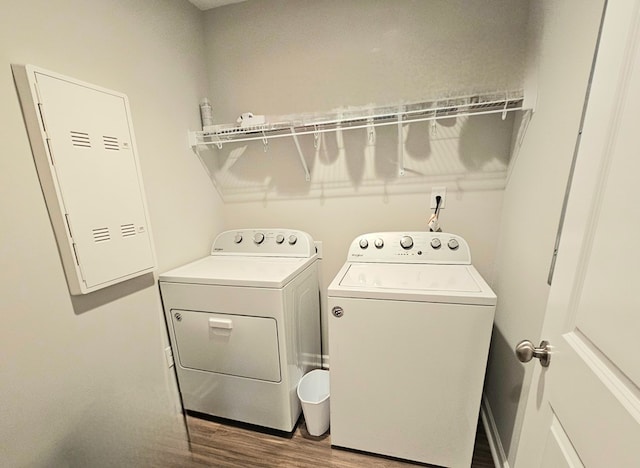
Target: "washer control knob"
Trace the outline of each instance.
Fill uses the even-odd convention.
[[[441,243],[440,239],[436,238],[433,238],[430,243],[431,247],[434,249],[438,249],[441,247]]]
[[[234,238],[234,242],[237,244],[241,243],[243,239],[242,235],[240,234],[236,234]]]
[[[407,250],[413,247],[414,243],[413,244],[413,239],[409,236],[403,236],[400,241],[400,244],[403,249]]]
[[[265,237],[263,233],[256,233],[253,238],[254,242],[257,244],[261,244],[264,240]]]
[[[291,245],[292,245],[296,244],[297,240],[297,236],[293,235],[290,235],[288,239],[288,243]]]
[[[377,238],[374,242],[375,247],[379,249],[383,247],[384,246],[384,242],[382,238]]]
[[[277,244],[281,244],[283,243],[285,238],[284,235],[280,234],[279,233],[276,237],[276,242]]]
[[[459,245],[459,242],[455,239],[453,238],[448,241],[448,246],[451,250],[455,250],[458,249]]]
[[[362,249],[366,249],[368,246],[369,245],[367,239],[363,238],[359,241],[359,245]]]

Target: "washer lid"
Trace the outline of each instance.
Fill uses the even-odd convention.
[[[270,288],[282,288],[296,275],[316,260],[317,255],[307,258],[231,256],[209,256],[178,268],[169,271],[160,275],[159,280],[165,282],[235,286]]]
[[[496,296],[472,265],[396,264],[398,263],[346,263],[328,288],[329,296],[428,302],[440,302],[464,304],[489,305],[496,305]]]

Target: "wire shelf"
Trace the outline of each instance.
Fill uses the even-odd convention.
[[[234,124],[226,124],[206,127],[203,131],[189,132],[191,145],[221,145],[225,143],[261,140],[265,141],[270,138],[289,137],[293,134],[300,135],[380,126],[443,119],[461,116],[479,115],[493,113],[505,113],[513,111],[523,110],[524,96],[522,91],[474,95],[378,107],[372,106],[346,108],[320,114],[303,114],[274,117],[271,122],[250,126],[241,126]]]
[[[402,141],[403,126],[416,122],[432,121],[433,125],[440,119],[501,113],[504,121],[508,112],[524,110],[524,93],[520,90],[516,91],[479,94],[384,106],[349,107],[326,113],[301,114],[273,117],[268,122],[255,125],[239,125],[229,124],[209,126],[202,131],[193,131],[188,134],[190,145],[199,156],[199,146],[216,145],[220,150],[227,143],[245,142],[262,140],[266,150],[269,139],[287,137],[293,138],[304,173],[306,181],[310,181],[310,173],[298,137],[302,135],[314,134],[316,141],[321,133],[366,128],[371,142],[375,141],[375,127],[390,125],[397,125],[398,141]],[[404,160],[404,145],[398,144],[399,175],[405,175]]]

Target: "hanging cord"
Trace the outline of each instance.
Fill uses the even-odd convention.
[[[431,232],[440,232],[442,231],[439,225],[438,219],[440,208],[441,200],[441,196],[435,196],[436,202],[436,207],[428,222],[429,228]]]

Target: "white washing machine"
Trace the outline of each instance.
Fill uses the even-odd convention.
[[[321,341],[317,257],[313,240],[307,233],[286,229],[250,229],[224,232],[215,239],[209,256],[160,275],[159,280],[164,309],[174,356],[178,381],[184,409],[287,432],[293,431],[302,410],[295,391],[299,380],[308,371],[321,366]]]
[[[331,375],[331,442],[334,446],[350,448],[414,461],[450,467],[469,467],[471,463],[496,300],[494,293],[472,265],[469,247],[462,237],[445,233],[406,232],[364,234],[352,242],[346,263],[328,288],[330,369]]]

